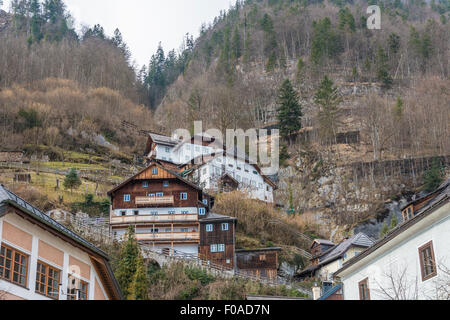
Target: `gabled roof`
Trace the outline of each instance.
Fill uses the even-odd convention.
[[[335,245],[332,241],[323,239],[315,239],[312,244],[311,247],[316,243],[320,245],[329,245],[333,246]]]
[[[175,146],[182,142],[182,140],[178,139],[173,139],[172,137],[154,133],[149,133],[150,138],[157,144],[160,144],[174,147]]]
[[[22,212],[26,217],[32,221],[36,221],[47,228],[66,241],[68,239],[93,255],[103,260],[102,265],[100,265],[96,259],[91,259],[96,266],[103,269],[107,276],[111,280],[111,284],[110,288],[117,299],[123,299],[122,293],[109,263],[109,257],[106,253],[95,246],[66,227],[52,219],[41,211],[21,198],[19,196],[7,189],[2,185],[0,185],[0,217],[3,212],[2,207],[8,205],[17,209],[18,212]]]
[[[237,218],[232,217],[219,214],[215,213],[210,213],[204,218],[202,218],[198,221],[203,222],[218,221],[222,221],[229,220],[237,221]]]
[[[340,273],[377,250],[396,237],[428,216],[434,213],[438,209],[450,201],[450,188],[449,179],[438,189],[439,193],[427,203],[424,207],[420,209],[414,217],[401,224],[391,231],[383,238],[379,240],[366,250],[359,255],[354,257],[344,264],[345,265],[334,274],[336,275]]]
[[[228,173],[224,173],[226,174],[223,174],[221,178],[219,179],[221,180],[225,180],[223,179],[228,178],[230,179],[234,182],[239,185],[239,181],[238,181],[229,174]]]
[[[343,241],[329,250],[327,250],[325,255],[319,258],[319,264],[324,265],[342,257],[343,257],[346,252],[353,246],[361,247],[366,248],[370,247],[374,242],[373,240],[363,233],[359,233],[352,237]]]
[[[120,189],[146,171],[155,166],[171,174],[177,179],[190,186],[198,190],[203,192],[203,190],[197,185],[181,177],[179,172],[176,172],[165,167],[158,162],[156,161],[152,161],[147,167],[131,177],[127,179],[107,193],[109,195],[113,194],[116,191]]]

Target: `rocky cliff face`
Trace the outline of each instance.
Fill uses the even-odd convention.
[[[12,21],[12,18],[10,14],[0,9],[0,32],[2,32],[6,30],[8,28]]]

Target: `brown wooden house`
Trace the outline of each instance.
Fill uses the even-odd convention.
[[[200,236],[199,257],[203,260],[226,267],[226,268],[233,269],[235,265],[234,259],[235,249],[235,231],[237,223],[237,219],[232,217],[222,215],[214,213],[209,213],[206,218],[200,218]]]
[[[277,279],[278,264],[278,260],[279,252],[283,249],[276,247],[271,248],[248,250],[236,250],[236,262],[238,271],[244,273],[249,274],[258,278],[268,278],[273,280]]]
[[[177,172],[173,171],[157,162],[152,162],[149,166],[107,193],[112,199],[112,206],[110,216],[110,224],[113,232],[117,239],[121,239],[131,224],[135,229],[136,237],[140,243],[149,245],[156,249],[166,250],[164,249],[176,250],[191,254],[197,255],[200,241],[200,217],[206,217],[213,202],[210,196],[204,193],[201,188],[179,176]]]

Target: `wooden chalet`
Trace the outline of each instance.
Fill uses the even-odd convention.
[[[200,242],[200,218],[207,216],[213,203],[214,199],[205,193],[196,185],[184,179],[176,172],[164,166],[159,162],[152,162],[149,166],[110,191],[108,193],[112,201],[110,217],[110,225],[116,238],[121,239],[126,233],[128,226],[132,225],[135,229],[137,239],[141,244],[145,244],[157,249],[165,250],[169,249],[197,255]]]

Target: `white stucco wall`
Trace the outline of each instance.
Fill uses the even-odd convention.
[[[414,299],[417,287],[417,298],[422,300],[437,299],[436,285],[443,280],[450,281],[449,275],[438,269],[443,266],[450,270],[450,203],[435,212],[390,241],[367,257],[360,260],[360,266],[354,265],[340,275],[344,286],[344,299],[349,300],[359,300],[359,292],[358,285],[360,281],[368,278],[371,300],[389,300],[389,296],[381,291],[386,290],[392,295],[391,277],[398,282],[404,272],[404,280],[400,282],[407,288],[403,295],[405,299]],[[432,240],[436,262],[438,266],[437,276],[422,282],[419,254],[418,249]]]

